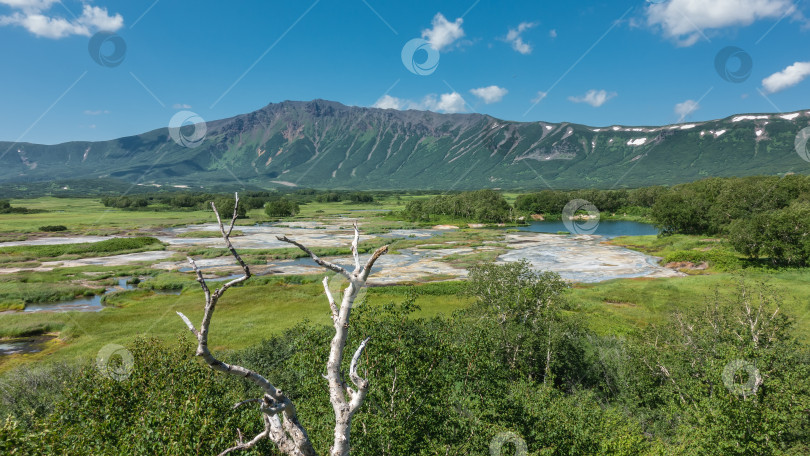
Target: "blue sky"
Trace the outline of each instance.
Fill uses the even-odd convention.
[[[786,112],[810,108],[809,2],[774,0],[556,1],[424,1],[396,2],[379,0],[225,1],[147,1],[0,0],[0,140],[42,143],[110,139],[164,127],[178,110],[189,110],[210,121],[252,111],[272,102],[323,98],[351,105],[425,109],[443,112],[477,112],[515,121],[566,121],[592,125],[651,125],[719,118],[742,112]],[[402,48],[414,38],[421,47],[414,56],[417,75],[403,65]],[[118,42],[127,46],[122,61],[103,64]],[[91,56],[91,38],[99,33],[100,51]],[[439,58],[435,67],[418,71],[426,58]]]

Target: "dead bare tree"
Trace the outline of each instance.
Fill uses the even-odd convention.
[[[239,200],[235,193],[234,212],[229,226],[226,230],[213,201],[211,205],[216,216],[225,245],[243,270],[244,275],[228,282],[212,293],[208,287],[201,271],[192,258],[188,258],[205,295],[204,313],[199,332],[186,316],[177,312],[197,339],[198,343],[195,355],[201,357],[212,369],[248,379],[263,390],[263,396],[240,402],[234,408],[250,403],[259,403],[265,430],[248,441],[243,441],[240,431],[237,444],[219,454],[221,456],[236,450],[251,448],[264,438],[268,438],[274,442],[282,453],[293,456],[313,456],[317,454],[304,427],[299,422],[294,405],[283,392],[258,373],[244,367],[225,363],[217,359],[208,349],[208,334],[211,321],[218,300],[228,288],[246,281],[251,275],[249,268],[236,251],[229,240],[236,219]],[[350,431],[352,418],[361,405],[368,391],[369,382],[358,374],[358,362],[370,338],[363,339],[350,361],[349,376],[354,388],[350,387],[344,380],[342,365],[352,307],[359,291],[364,286],[374,264],[380,256],[387,252],[387,245],[375,250],[365,265],[361,265],[358,249],[359,231],[355,221],[354,226],[354,237],[351,247],[355,267],[352,273],[340,266],[321,259],[307,247],[284,236],[276,237],[281,241],[294,245],[308,254],[318,265],[342,275],[349,280],[339,307],[328,287],[328,276],[323,279],[324,292],[329,302],[335,334],[331,342],[326,376],[335,417],[334,441],[330,449],[330,456],[345,456],[349,454],[350,444]]]

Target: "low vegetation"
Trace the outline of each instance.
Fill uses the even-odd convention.
[[[356,346],[365,335],[373,335],[362,375],[372,380],[365,407],[355,417],[352,454],[361,455],[428,454],[488,454],[492,447],[514,452],[516,445],[525,445],[529,454],[688,455],[692,454],[797,455],[809,452],[810,430],[806,415],[810,402],[810,387],[804,380],[810,372],[807,347],[797,344],[793,316],[780,310],[779,293],[765,285],[744,280],[720,292],[704,304],[669,313],[663,321],[625,337],[595,333],[578,317],[576,300],[554,274],[536,274],[519,263],[505,266],[486,265],[476,269],[470,285],[456,290],[470,294],[474,304],[455,315],[429,318],[418,315],[418,289],[394,288],[394,302],[367,303],[357,309],[348,345]],[[5,388],[16,393],[4,396],[0,409],[8,418],[0,428],[0,446],[17,454],[213,454],[235,441],[237,427],[247,436],[260,432],[251,407],[232,408],[233,404],[258,393],[247,382],[214,373],[193,357],[192,337],[184,335],[177,339],[139,339],[126,344],[133,361],[127,368],[119,357],[111,367],[50,365],[4,377]],[[321,376],[331,329],[318,323],[299,324],[258,344],[228,354],[228,359],[262,373],[282,387],[298,408],[299,418],[322,453],[331,438],[331,412]],[[273,454],[272,445],[265,442],[242,454]],[[443,294],[446,284],[428,286]],[[104,372],[123,373],[117,380]],[[48,380],[33,388],[39,377]]]
[[[536,213],[553,220],[572,198],[591,200],[606,217],[653,221],[663,229],[663,235],[616,238],[610,242],[662,257],[664,263],[684,263],[692,276],[674,279],[637,279],[568,285],[552,273],[533,271],[524,263],[490,264],[501,251],[502,229],[452,230],[429,239],[371,239],[359,244],[362,253],[391,241],[391,251],[492,245],[495,250],[443,258],[470,271],[470,280],[371,288],[353,316],[350,347],[372,335],[361,365],[373,385],[352,426],[352,455],[445,454],[513,454],[525,445],[527,455],[576,454],[650,455],[797,455],[810,453],[810,383],[810,350],[808,243],[810,187],[806,176],[712,179],[679,186],[630,190],[550,191],[508,196],[490,190],[439,195],[361,193],[355,202],[350,192],[297,191],[256,193],[238,224],[251,224],[283,216],[297,220],[350,214],[352,209],[391,209],[364,219],[372,231],[444,223],[515,223]],[[201,314],[199,285],[190,274],[132,266],[23,271],[0,275],[0,310],[101,292],[119,277],[141,277],[136,289],[111,293],[104,298],[105,311],[97,313],[0,314],[0,337],[56,337],[40,353],[0,357],[0,452],[7,454],[216,454],[239,437],[259,433],[255,408],[231,406],[260,393],[244,381],[217,375],[193,358],[191,340],[174,316],[178,310],[197,322]],[[210,344],[228,360],[258,371],[285,390],[321,453],[332,439],[333,416],[322,377],[331,332],[318,276],[261,276],[233,289],[219,308]],[[160,225],[211,222],[213,214],[201,205],[223,195],[183,192],[167,195],[142,193],[146,207],[90,206],[110,230],[135,227],[139,216]],[[3,267],[30,267],[58,258],[97,256],[165,248],[153,237],[129,237],[88,244],[2,248]],[[40,211],[13,219],[34,231],[63,222],[73,233],[81,229],[68,209],[63,215]],[[91,363],[104,343],[123,344],[133,356],[130,368],[117,357],[106,371]],[[248,265],[303,256],[293,248],[240,251]],[[224,248],[178,247],[179,253],[207,259],[229,254]],[[27,200],[21,206],[54,210],[54,200]],[[271,444],[263,443],[241,454],[275,454]],[[351,253],[344,248],[318,248],[318,255],[343,256]],[[269,213],[267,206],[296,205],[293,213]],[[123,380],[109,377],[110,370],[127,374]],[[193,232],[190,237],[215,237],[220,234]],[[82,200],[63,200],[69,206]]]
[[[6,247],[0,247],[0,253],[6,258],[0,262],[21,261],[28,259],[55,258],[69,255],[74,256],[90,257],[104,255],[137,252],[147,250],[164,250],[163,244],[154,237],[133,237],[131,238],[115,238],[97,242],[89,243],[60,244],[52,245],[26,245]]]

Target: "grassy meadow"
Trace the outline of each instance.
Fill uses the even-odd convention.
[[[175,312],[180,311],[197,321],[202,313],[203,295],[191,274],[156,270],[146,263],[112,267],[92,266],[57,268],[50,271],[22,271],[0,275],[0,306],[6,310],[22,309],[24,302],[50,302],[101,293],[119,277],[142,277],[138,290],[118,292],[105,299],[108,307],[99,312],[42,313],[0,312],[0,337],[8,338],[41,333],[59,333],[40,353],[0,357],[0,372],[27,361],[60,360],[93,356],[103,346],[110,343],[123,344],[142,334],[169,339],[186,330]],[[621,279],[593,284],[575,284],[567,295],[575,310],[593,330],[601,334],[629,334],[645,326],[663,322],[671,312],[706,302],[716,293],[729,289],[742,275],[769,283],[782,297],[785,311],[797,318],[800,335],[810,336],[810,304],[803,297],[810,296],[810,271],[802,269],[769,270],[750,266],[721,239],[677,235],[666,237],[644,236],[616,238],[611,242],[662,257],[667,261],[708,257],[713,265],[707,270],[689,272],[689,277],[652,279]],[[164,245],[147,236],[163,228],[216,221],[211,211],[193,210],[132,211],[105,207],[96,199],[46,197],[12,201],[12,205],[42,211],[28,214],[0,214],[0,238],[44,236],[39,226],[62,224],[68,231],[48,235],[137,233],[143,237],[89,244],[0,248],[1,262],[4,267],[35,267],[43,261],[164,249]],[[213,348],[241,349],[303,321],[326,325],[329,316],[321,287],[315,276],[278,279],[255,277],[244,286],[231,290],[221,301],[212,337]],[[401,211],[409,201],[431,197],[402,195],[367,203],[328,203],[312,202],[301,205],[301,212],[284,221],[331,220],[340,217],[361,217],[364,231],[371,233],[427,225],[397,220],[393,211]],[[421,316],[449,314],[468,305],[471,299],[459,293],[459,286],[434,283],[414,286]],[[504,231],[490,229],[465,229],[440,234],[430,239],[400,239],[391,243],[392,254],[403,248],[435,249],[439,243],[473,246],[498,240]],[[301,257],[296,249],[265,250],[245,250],[240,253],[250,264],[262,264],[269,259]],[[401,291],[384,287],[370,289],[365,306],[403,300]],[[188,255],[207,258],[228,255],[224,248],[177,247],[176,259]],[[502,250],[472,255],[451,256],[446,260],[461,267],[496,258]],[[255,208],[236,224],[247,225],[278,220]],[[347,248],[315,249],[321,255],[345,255],[350,252]],[[377,248],[383,241],[379,239],[362,244],[366,249]],[[218,232],[202,232],[201,237],[217,237]],[[504,194],[513,203],[518,194]]]

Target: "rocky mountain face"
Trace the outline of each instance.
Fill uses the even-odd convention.
[[[555,188],[628,187],[686,182],[710,176],[737,176],[810,172],[810,163],[802,159],[795,146],[797,134],[810,124],[810,111],[781,114],[742,114],[720,120],[663,126],[624,126],[592,127],[570,123],[510,122],[479,114],[443,114],[345,106],[333,101],[273,103],[255,112],[206,123],[206,137],[195,147],[186,147],[173,140],[167,128],[109,141],[68,143],[51,145],[0,143],[0,173],[0,183],[107,177],[134,183],[199,187],[213,184],[270,188],[277,186],[324,188],[394,189]],[[193,127],[188,125],[180,131],[190,137]]]

